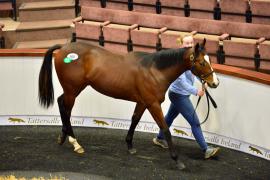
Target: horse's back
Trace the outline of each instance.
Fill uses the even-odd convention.
[[[112,53],[111,52],[100,46],[98,46],[94,44],[87,43],[81,42],[74,42],[66,44],[62,47],[61,51],[62,49],[65,52],[71,52],[71,51],[75,53],[81,54],[86,53],[88,53],[92,51],[98,51],[104,54],[110,53],[108,54]]]
[[[102,93],[109,96],[126,99],[125,94],[130,94],[132,89],[134,89],[135,82],[136,76],[138,73],[138,66],[133,56],[123,55],[117,53],[111,52],[101,47],[89,44],[81,43],[71,43],[64,46],[62,48],[56,55],[55,66],[60,82],[64,88],[79,87],[83,87],[89,85],[91,85],[93,88]],[[64,59],[71,53],[77,54],[78,58],[67,63],[64,62]]]

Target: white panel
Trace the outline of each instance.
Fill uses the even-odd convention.
[[[269,131],[270,123],[269,119],[270,115],[269,103],[270,97],[270,86],[234,77],[218,74],[221,83],[217,89],[209,89],[210,93],[217,102],[218,109],[211,108],[209,119],[206,123],[202,125],[202,129],[206,132],[212,133],[250,143],[270,150]],[[49,109],[44,109],[39,106],[38,99],[38,76],[42,61],[42,57],[0,57],[0,80],[1,84],[0,93],[1,97],[0,104],[0,115],[59,115],[56,99],[53,107]],[[72,114],[73,116],[96,117],[100,117],[122,119],[130,119],[136,103],[119,100],[104,96],[89,87],[80,94],[75,103]],[[204,97],[197,111],[202,122],[206,114],[207,110],[206,102]],[[62,93],[62,89],[54,72],[53,76],[55,93],[56,98]],[[184,127],[190,127],[182,117],[178,116],[174,123],[175,126]],[[148,111],[142,117],[142,122],[154,122]],[[162,106],[164,113],[166,113],[169,105],[169,101],[166,94],[166,99]],[[196,105],[197,97],[192,96],[192,100]]]

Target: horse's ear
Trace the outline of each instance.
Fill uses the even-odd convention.
[[[201,46],[202,46],[203,50],[204,49],[206,42],[206,38],[204,38],[204,39]]]
[[[200,46],[198,42],[195,46],[195,52],[196,54],[199,50],[199,48]]]

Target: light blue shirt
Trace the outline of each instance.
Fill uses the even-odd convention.
[[[189,69],[182,74],[170,85],[169,90],[175,93],[177,93],[183,95],[189,95],[194,94],[192,95],[197,95],[198,90],[197,89],[195,86],[193,86],[195,78],[195,77]]]

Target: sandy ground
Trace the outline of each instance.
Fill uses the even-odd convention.
[[[180,159],[186,164],[187,168],[183,171],[177,170],[173,161],[170,159],[168,151],[153,145],[152,140],[154,134],[148,133],[136,132],[134,138],[134,145],[137,150],[137,154],[133,155],[128,154],[126,145],[124,141],[127,131],[97,128],[73,128],[79,142],[86,150],[85,154],[81,155],[74,153],[70,144],[66,142],[63,146],[59,146],[56,142],[57,138],[61,131],[61,127],[31,126],[18,126],[14,127],[0,127],[1,134],[0,139],[1,144],[0,149],[0,176],[12,175],[29,178],[41,176],[47,178],[54,176],[63,177],[66,179],[132,179],[195,179],[235,179],[270,179],[270,162],[266,160],[243,153],[220,147],[222,148],[217,158],[209,160],[204,160],[203,155],[195,141],[178,138],[173,138]]]

